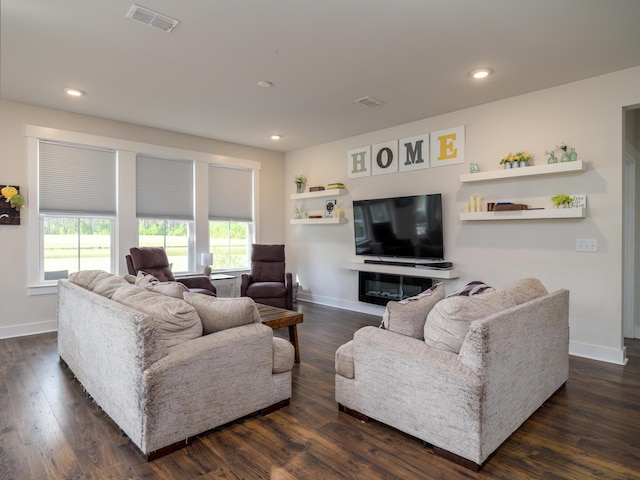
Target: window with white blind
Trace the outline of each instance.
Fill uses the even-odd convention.
[[[253,170],[241,169],[209,165],[209,234],[210,250],[214,255],[213,270],[247,269],[250,265],[250,249],[253,237]]]
[[[39,140],[38,145],[38,210],[41,226],[41,243],[39,277],[42,282],[53,282],[60,278],[67,278],[69,274],[80,270],[97,269],[114,272],[113,245],[113,219],[116,213],[116,152],[112,150]]]
[[[192,244],[190,233],[194,217],[194,166],[192,161],[187,161],[139,155],[136,158],[136,216],[138,220],[138,245],[142,247],[160,247],[165,248],[173,273],[189,272]]]
[[[195,253],[217,252],[218,269],[242,269],[248,267],[250,246],[254,239],[253,192],[254,182],[259,183],[260,162],[245,159],[225,158],[212,154],[27,124],[26,129],[29,180],[26,195],[28,270],[28,295],[52,294],[56,292],[56,280],[79,270],[98,269],[122,275],[127,272],[124,257],[132,246],[160,246],[166,249],[175,273],[203,271]],[[217,195],[209,196],[210,189]],[[218,173],[208,176],[210,170]]]

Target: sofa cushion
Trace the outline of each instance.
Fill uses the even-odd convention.
[[[128,285],[127,280],[120,276],[112,275],[113,276],[104,277],[96,282],[94,282],[92,290],[94,293],[98,294],[107,298],[111,298],[117,289],[124,285]]]
[[[166,346],[170,348],[195,338],[202,337],[202,323],[194,307],[181,299],[163,295],[149,291],[142,287],[128,284],[120,287],[112,296],[113,300],[150,315],[153,319],[154,323],[159,330]]]
[[[261,319],[254,300],[248,297],[232,298],[221,298],[189,292],[184,292],[184,300],[195,307],[202,321],[203,329],[205,335],[230,328],[253,323],[259,323]]]
[[[124,278],[102,270],[84,270],[69,274],[69,280],[73,283],[102,296],[110,299],[114,292],[121,286],[127,284],[127,282]]]
[[[83,271],[74,272],[69,275],[69,281],[88,290],[92,291],[96,284],[101,280],[106,278],[115,276],[114,274],[101,270],[81,270]]]
[[[433,348],[455,353],[459,352],[468,330],[471,322],[516,305],[512,296],[508,293],[500,291],[496,291],[481,295],[448,297],[437,303],[428,315],[424,328],[424,341]]]
[[[444,283],[438,283],[438,284],[423,292],[416,296],[405,299],[401,301],[389,301],[384,312],[381,327],[390,331],[419,339],[424,339],[424,327],[427,316],[436,303],[444,298]]]
[[[523,278],[515,281],[499,289],[499,290],[510,294],[518,305],[548,294],[547,290],[539,280],[534,278]]]
[[[283,338],[273,337],[273,360],[272,373],[276,374],[290,371],[293,367],[295,356],[295,349],[291,343]]]
[[[355,376],[354,360],[353,345],[353,340],[352,340],[342,345],[336,350],[335,357],[335,362],[336,374],[343,376],[343,377],[353,379]]]
[[[189,289],[182,283],[174,281],[160,282],[156,277],[140,270],[135,278],[135,285],[143,287],[150,291],[169,296],[182,299],[185,291]]]

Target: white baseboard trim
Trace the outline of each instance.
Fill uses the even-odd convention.
[[[314,295],[307,293],[299,292],[296,300],[311,303],[315,303],[321,305],[334,307],[338,308],[381,317],[383,315],[385,308],[381,306],[362,302],[345,300],[328,297]]]
[[[57,330],[57,321],[54,320],[44,322],[34,323],[25,325],[21,325],[5,327],[0,327],[0,339],[5,339],[52,332]]]
[[[572,355],[620,365],[626,365],[627,361],[626,352],[626,346],[619,350],[611,348],[579,343],[575,342],[570,342],[569,347],[569,354]]]

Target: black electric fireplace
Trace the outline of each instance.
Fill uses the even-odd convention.
[[[428,278],[406,276],[402,275],[385,274],[368,272],[359,272],[359,301],[385,306],[389,300],[397,301],[417,295],[432,286],[432,280]]]

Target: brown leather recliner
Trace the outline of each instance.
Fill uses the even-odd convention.
[[[293,291],[292,274],[285,271],[285,256],[284,245],[268,245],[254,244],[252,248],[251,263],[251,273],[241,275],[241,296],[251,297],[255,302],[291,310],[293,305]]]
[[[203,275],[193,275],[175,278],[169,266],[168,258],[164,249],[155,247],[134,247],[130,249],[130,254],[126,256],[128,270],[130,274],[135,275],[141,270],[146,273],[152,275],[162,282],[171,281],[176,281],[185,285],[192,292],[206,294],[216,296],[216,289],[208,278]]]

